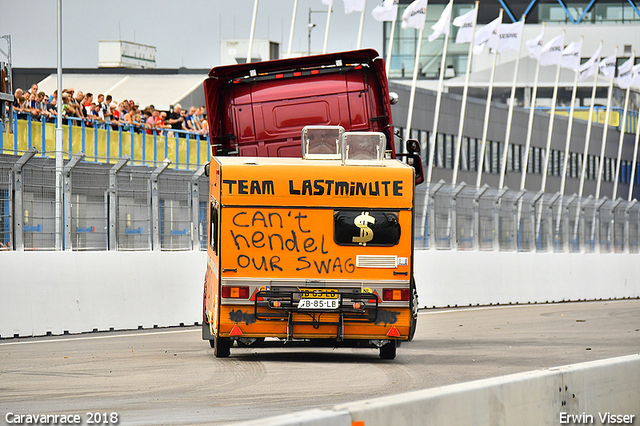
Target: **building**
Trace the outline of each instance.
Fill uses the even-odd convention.
[[[565,44],[585,36],[581,56],[584,62],[590,57],[607,34],[615,34],[615,38],[604,39],[601,57],[611,56],[618,45],[618,66],[632,55],[634,41],[640,40],[640,13],[632,1],[593,1],[588,4],[562,0],[520,1],[492,0],[479,3],[478,27],[497,18],[500,8],[504,8],[503,23],[511,23],[526,13],[524,40],[532,39],[542,31],[544,22],[545,42],[566,31]],[[596,191],[604,128],[602,112],[592,128],[588,153],[584,153],[588,113],[593,77],[578,86],[576,106],[584,108],[574,119],[571,138],[567,138],[568,120],[566,110],[570,105],[574,72],[570,70],[562,70],[557,104],[566,108],[554,117],[552,130],[548,110],[534,113],[533,132],[527,167],[526,191],[554,193],[559,190],[567,140],[569,145],[565,194],[577,193],[582,164],[586,162],[584,196],[594,195]],[[455,45],[456,27],[452,27],[451,35],[447,50],[447,72],[433,159],[434,169],[433,181],[451,182],[460,120],[462,85],[467,64],[468,44]],[[426,39],[448,2],[444,0],[429,1],[419,64],[418,86],[410,134],[421,142],[426,167],[432,135],[437,84],[444,41],[442,36],[430,43]],[[458,181],[475,185],[480,154],[490,67],[494,55],[486,50],[474,58],[460,154]],[[511,50],[498,56],[481,182],[497,188],[505,146],[508,104],[517,53]],[[522,177],[531,90],[535,60],[529,60],[524,46],[517,81],[515,108],[506,156],[507,160],[505,185],[513,189],[519,189]],[[401,100],[394,108],[394,123],[406,134],[408,102],[418,31],[414,29],[401,30],[401,14],[411,1],[400,0],[390,71],[390,90],[398,92]],[[612,197],[618,159],[621,122],[625,91],[615,88],[613,94],[614,113],[607,130],[600,196]],[[628,194],[639,102],[638,94],[632,91],[621,151],[617,195],[626,199]],[[537,105],[550,107],[556,67],[542,67]],[[606,105],[608,80],[599,79],[595,105]],[[473,8],[473,2],[454,2],[452,17],[459,16]],[[551,135],[548,175],[544,188],[541,174],[544,166],[548,133]],[[388,46],[391,24],[384,23],[384,46]],[[635,197],[639,195],[638,169],[636,164]]]

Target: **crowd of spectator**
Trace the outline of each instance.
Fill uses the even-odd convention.
[[[170,111],[161,111],[150,105],[143,109],[133,100],[124,100],[118,103],[109,95],[98,94],[94,99],[93,93],[75,92],[74,88],[70,87],[61,92],[63,124],[79,124],[84,121],[85,126],[103,128],[111,127],[115,129],[122,127],[124,131],[134,131],[140,133],[174,136],[179,136],[180,131],[208,136],[208,123],[206,119],[206,110],[204,106],[198,107],[193,106],[186,110],[179,104],[174,105]],[[19,88],[15,92],[14,97],[13,108],[19,118],[26,118],[29,114],[34,121],[44,119],[50,122],[55,122],[59,99],[57,89],[50,96],[38,90],[38,84],[33,84],[30,90],[26,92]]]

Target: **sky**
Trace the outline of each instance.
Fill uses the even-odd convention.
[[[220,63],[220,39],[249,39],[254,0],[140,0],[134,1],[112,0],[106,1],[62,0],[63,54],[63,68],[96,68],[98,63],[98,41],[103,40],[123,40],[157,47],[156,59],[157,68],[212,68]],[[0,0],[0,36],[10,35],[13,68],[57,67],[57,0]],[[287,51],[294,0],[259,0],[255,38],[280,42],[281,58]],[[318,11],[311,14],[315,26],[311,35],[311,51],[321,52],[324,40],[327,7],[319,0],[299,0],[292,47],[292,51],[307,51],[309,10]],[[361,13],[344,14],[343,0],[334,0],[328,44],[328,52],[356,49]],[[371,18],[371,11],[382,0],[368,0],[361,48],[374,48],[382,55],[382,24]],[[0,38],[0,49],[6,52],[6,42]]]

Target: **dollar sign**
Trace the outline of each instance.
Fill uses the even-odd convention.
[[[366,225],[369,223],[375,223],[375,218],[371,216],[368,212],[362,212],[362,214],[357,216],[354,220],[354,224],[360,229],[360,236],[355,236],[351,238],[354,243],[358,243],[366,247],[366,243],[372,240],[373,236],[373,231]]]

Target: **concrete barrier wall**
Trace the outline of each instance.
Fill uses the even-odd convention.
[[[201,322],[202,291],[206,260],[205,252],[114,252],[0,252],[0,337],[24,336],[86,332],[96,330],[149,328]],[[415,273],[421,307],[434,307],[565,301],[640,297],[640,255],[614,254],[514,253],[417,250],[415,256]]]
[[[521,303],[536,303],[640,297],[640,254],[536,253],[416,250],[414,270],[421,307],[437,307]]]
[[[507,425],[530,426],[570,424],[638,424],[640,417],[640,354],[623,357],[542,370],[417,391],[386,397],[339,405],[327,410],[317,409],[270,418],[235,424],[239,426],[329,426],[436,426],[446,425],[491,426]],[[609,417],[602,422],[600,416],[615,415],[614,421]]]
[[[88,332],[95,330],[148,328],[181,325],[191,325],[202,320],[202,297],[206,260],[206,252],[0,252],[0,337],[5,337]]]

